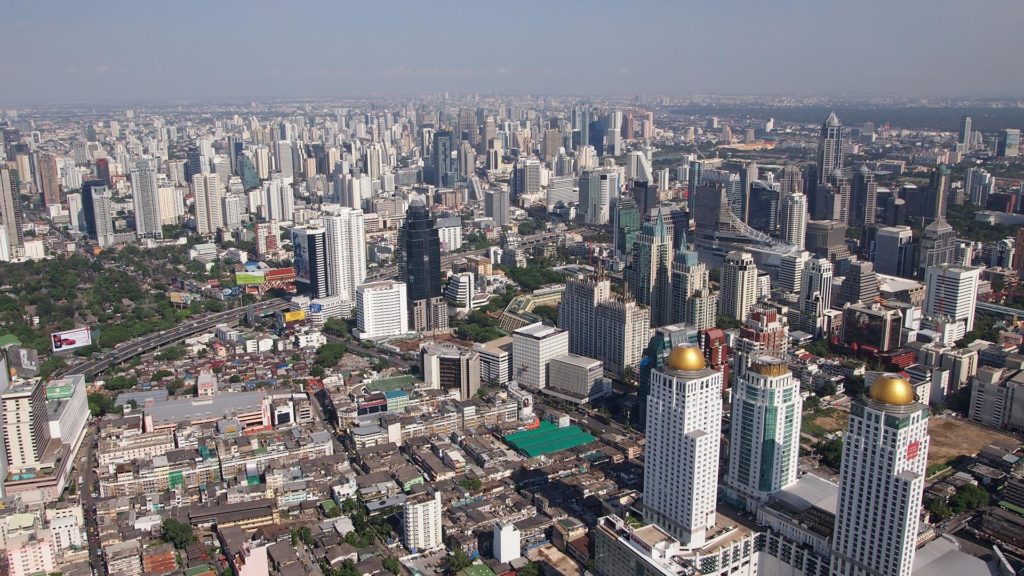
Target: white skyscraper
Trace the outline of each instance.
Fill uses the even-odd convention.
[[[366,249],[364,223],[364,214],[361,210],[335,205],[324,205],[323,221],[326,232],[325,242],[326,248],[328,292],[332,296],[339,295],[351,301],[355,295],[355,288],[366,279]]]
[[[539,390],[546,387],[547,365],[555,357],[568,354],[569,332],[537,322],[513,331],[513,377],[520,385],[529,389]]]
[[[219,177],[215,174],[200,174],[193,175],[192,182],[196,216],[196,229],[198,234],[209,237],[215,235],[217,230],[223,224],[222,211],[222,197],[223,191],[219,181]]]
[[[65,196],[68,206],[71,230],[74,231],[84,231],[85,227],[85,216],[83,211],[82,198],[80,193],[72,193]]]
[[[808,261],[805,266],[801,286],[800,306],[802,314],[799,329],[803,330],[818,336],[825,327],[823,320],[824,314],[830,307],[832,292],[833,264],[826,258],[816,258]]]
[[[440,492],[429,493],[421,492],[408,498],[403,505],[403,534],[405,547],[414,553],[439,549],[443,544],[442,535],[442,515],[443,511]]]
[[[136,233],[139,238],[162,238],[162,224],[160,210],[159,190],[157,180],[156,158],[144,158],[133,163],[130,172],[134,204]]]
[[[721,270],[721,282],[719,300],[720,315],[731,317],[741,321],[745,320],[751,308],[756,303],[758,270],[750,253],[735,251],[729,253],[726,257]]]
[[[292,150],[292,143],[282,140],[275,143],[275,152],[277,171],[285,178],[294,178]]]
[[[389,280],[362,284],[355,289],[356,303],[357,336],[361,339],[381,338],[406,334],[409,330],[408,309],[406,299],[406,283]]]
[[[782,196],[779,215],[780,235],[782,240],[801,249],[805,248],[806,231],[808,219],[806,195],[799,193],[793,193]]]
[[[644,487],[645,519],[665,529],[686,547],[702,547],[716,521],[716,503],[722,411],[723,373],[707,367],[701,350],[695,346],[683,345],[671,350],[664,368],[651,371],[647,411]]]
[[[726,480],[726,490],[731,500],[751,511],[766,500],[771,493],[794,483],[797,479],[802,401],[799,379],[794,378],[785,361],[771,356],[758,356],[733,388],[729,465]]]
[[[973,329],[977,295],[980,280],[981,268],[976,268],[954,265],[930,266],[925,273],[926,295],[924,313],[931,316],[948,318],[961,326],[954,332],[957,340]]]
[[[113,223],[112,198],[112,194],[107,186],[92,188],[93,213],[95,222],[96,238],[98,244],[102,249],[115,244]]]
[[[867,393],[855,400],[851,408],[848,431],[844,439],[839,485],[839,501],[832,541],[833,555],[831,570],[832,576],[910,576],[917,542],[929,444],[927,406],[916,401],[912,385],[897,374],[883,374],[875,380]]]
[[[241,227],[242,217],[244,213],[245,201],[244,197],[239,194],[229,194],[223,197],[223,207],[222,211],[224,220],[223,225],[228,230],[234,230]]]

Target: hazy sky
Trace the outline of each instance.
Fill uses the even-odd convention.
[[[1024,90],[1024,66],[1018,49],[1024,14],[1023,0],[622,0],[388,1],[384,0],[262,1],[204,0],[98,2],[18,0],[3,7],[3,56],[0,60],[0,104],[82,100],[111,102],[425,93],[447,90],[454,93],[643,94],[749,93],[846,95],[887,94],[930,96],[1020,96]]]

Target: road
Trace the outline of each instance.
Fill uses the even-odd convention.
[[[276,298],[247,306],[215,313],[192,319],[166,331],[151,334],[119,344],[111,352],[99,355],[68,367],[63,373],[79,373],[92,377],[113,365],[172,342],[209,330],[219,324],[235,324],[250,311],[263,315],[286,309],[288,305],[285,299]]]
[[[90,423],[78,454],[76,465],[79,474],[83,477],[84,481],[79,487],[79,496],[84,512],[90,558],[90,562],[96,575],[105,573],[100,552],[99,532],[96,516],[96,498],[92,495],[99,492],[99,486],[95,468],[96,464],[95,456],[96,428],[95,423]]]

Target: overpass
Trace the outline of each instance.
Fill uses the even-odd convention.
[[[199,318],[193,318],[170,329],[131,340],[117,345],[112,351],[83,360],[66,368],[62,372],[66,374],[84,374],[87,378],[91,378],[113,365],[168,344],[211,329],[220,324],[234,325],[251,312],[262,316],[287,309],[288,302],[280,297],[246,306],[206,315]]]
[[[1010,317],[1020,317],[1024,316],[1024,310],[1004,306],[982,301],[978,301],[976,304],[976,310],[999,316]]]

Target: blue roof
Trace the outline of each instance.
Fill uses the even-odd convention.
[[[389,399],[403,397],[407,397],[408,393],[403,390],[393,390],[385,392],[385,397]]]

